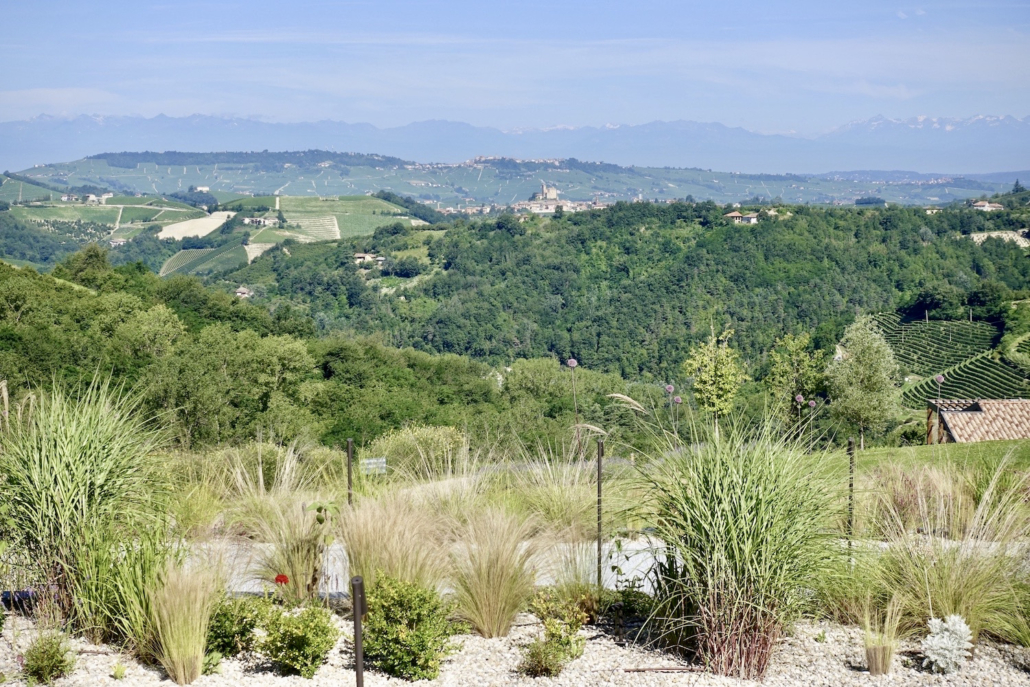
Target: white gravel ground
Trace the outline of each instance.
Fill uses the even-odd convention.
[[[520,617],[509,638],[487,640],[474,635],[455,638],[460,647],[447,661],[438,680],[420,685],[467,687],[515,686],[554,687],[581,687],[596,685],[661,687],[685,684],[700,687],[755,684],[708,674],[661,653],[634,646],[619,646],[612,638],[591,627],[583,630],[588,639],[584,655],[575,661],[556,679],[522,677],[515,671],[520,657],[519,647],[540,632],[540,625],[529,614]],[[826,623],[804,623],[778,644],[766,684],[772,687],[896,685],[959,685],[972,687],[1030,685],[1030,651],[1016,647],[983,645],[959,673],[948,676],[933,675],[920,669],[916,643],[904,644],[888,676],[873,678],[866,672],[860,631]],[[352,645],[348,636],[343,637],[313,680],[279,676],[268,666],[254,660],[225,660],[219,675],[202,676],[195,684],[199,687],[231,687],[237,685],[280,687],[346,687],[354,684]],[[73,675],[55,682],[56,687],[96,687],[102,685],[137,687],[172,684],[159,669],[143,667],[109,647],[74,640],[71,644],[78,657]],[[30,621],[10,616],[0,642],[0,669],[9,684],[24,684],[19,675],[18,654],[34,634]],[[370,687],[397,687],[404,682],[367,671],[364,683]],[[681,667],[685,672],[625,672],[628,668]],[[119,661],[129,668],[123,681],[112,678],[112,667]],[[341,627],[346,634],[351,625],[340,620]],[[823,631],[826,641],[816,641]]]

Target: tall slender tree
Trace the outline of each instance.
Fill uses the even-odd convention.
[[[860,447],[864,450],[864,434],[867,429],[875,429],[883,426],[899,412],[900,405],[899,368],[892,351],[883,336],[870,317],[866,316],[858,319],[846,329],[839,346],[843,353],[828,366],[827,377],[831,411],[834,416],[857,425],[860,433]]]

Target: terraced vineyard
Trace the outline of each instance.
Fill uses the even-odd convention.
[[[165,262],[160,271],[160,276],[167,276],[182,271],[183,267],[213,253],[216,249],[185,249],[174,255]]]
[[[880,313],[875,319],[904,371],[925,377],[933,375],[993,348],[999,335],[998,329],[989,323],[961,321],[919,321],[903,322],[898,313]]]
[[[1030,398],[1030,387],[1017,369],[1005,363],[992,359],[991,353],[987,351],[940,372],[945,378],[939,392],[941,398],[956,399],[998,398]],[[927,400],[938,398],[938,387],[933,377],[929,377],[903,390],[903,405],[912,408],[924,408]]]
[[[239,248],[237,258],[220,267],[232,266],[246,261],[246,251],[239,242],[232,242],[218,248],[206,249],[185,249],[170,258],[162,267],[159,275],[163,277],[175,274],[187,274]]]

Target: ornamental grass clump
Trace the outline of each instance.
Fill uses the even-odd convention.
[[[879,613],[873,606],[871,599],[867,599],[863,620],[864,638],[864,645],[868,669],[871,675],[876,676],[890,673],[891,663],[898,646],[899,628],[901,613],[901,606],[896,598],[892,598],[888,604],[884,613]]]
[[[1024,501],[1027,476],[1012,477],[1010,462],[1006,459],[1000,463],[979,496],[978,504],[971,514],[965,512],[966,504],[939,490],[920,488],[916,491],[920,516],[914,526],[906,522],[901,513],[888,507],[880,529],[887,533],[887,549],[868,567],[882,600],[896,593],[902,608],[902,627],[914,632],[934,617],[960,615],[969,626],[974,645],[984,631],[1002,640],[1024,644],[1030,641],[1027,620],[1022,611],[1027,602],[1028,575],[1023,563],[1028,550],[1026,536],[1030,528]]]
[[[77,392],[57,384],[47,392],[37,392],[0,434],[0,501],[4,504],[7,527],[19,550],[37,566],[35,573],[53,589],[54,599],[71,628],[95,640],[127,641],[138,646],[147,642],[143,596],[148,584],[168,553],[164,541],[167,519],[164,499],[168,487],[155,454],[164,439],[139,412],[139,397],[119,395],[105,381],[97,380]]]
[[[671,452],[641,471],[648,490],[641,516],[652,525],[656,541],[654,579],[656,608],[651,621],[672,647],[697,654],[707,668],[719,674],[746,679],[762,679],[768,667],[772,647],[785,628],[807,605],[812,587],[830,561],[842,551],[830,532],[837,500],[828,479],[818,466],[828,464],[827,456],[806,453],[805,447],[777,436],[771,427],[748,430],[735,426],[716,434],[715,429],[695,428],[692,434],[702,439],[685,452]]]
[[[221,584],[219,577],[210,570],[189,570],[179,565],[170,565],[160,578],[158,587],[153,591],[151,599],[152,619],[154,627],[154,655],[172,680],[179,685],[190,684],[204,672],[207,641],[211,615],[218,601]]]
[[[408,498],[386,497],[382,499],[364,499],[351,508],[344,508],[336,519],[336,531],[345,548],[351,577],[362,576],[367,586],[373,586],[380,571],[393,578],[431,589],[437,589],[447,572],[448,564],[443,529],[437,517]]]
[[[535,566],[538,546],[533,536],[535,528],[529,520],[492,508],[471,517],[468,523],[460,528],[457,537],[459,549],[453,555],[453,581],[457,609],[462,618],[470,623],[475,631],[487,638],[506,636],[518,612],[524,608],[533,595],[536,575]]]

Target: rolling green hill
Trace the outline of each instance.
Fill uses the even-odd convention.
[[[931,216],[919,208],[836,209],[790,206],[752,226],[734,225],[723,217],[726,210],[711,203],[680,204],[622,203],[606,210],[569,214],[560,219],[503,217],[459,224],[442,233],[389,227],[365,237],[271,250],[243,269],[211,277],[225,289],[254,284],[273,302],[289,302],[316,318],[327,331],[338,329],[381,334],[391,341],[429,351],[467,354],[501,365],[522,357],[576,357],[582,365],[635,378],[682,379],[682,362],[690,346],[714,328],[733,327],[733,343],[749,359],[757,377],[763,372],[764,354],[784,332],[811,331],[818,346],[830,351],[854,313],[893,310],[929,285],[954,283],[961,296],[987,282],[1021,293],[1030,287],[1030,264],[1024,251],[1011,243],[955,240],[956,228],[972,211],[948,209]],[[991,346],[998,332],[989,325],[958,323],[944,328],[932,322],[925,332],[914,324],[903,329],[905,336],[933,340],[906,358],[923,376],[954,365]],[[388,260],[383,269],[353,263],[353,252],[372,252]]]
[[[528,199],[544,183],[557,187],[565,200],[631,200],[639,197],[656,200],[692,198],[731,202],[757,197],[793,203],[852,203],[856,198],[876,196],[891,202],[910,204],[941,204],[1008,190],[1008,185],[963,179],[896,181],[885,182],[855,178],[785,174],[742,174],[699,169],[628,167],[570,159],[533,161],[502,158],[479,158],[460,164],[421,164],[382,156],[343,154],[323,150],[285,153],[129,153],[103,154],[77,161],[53,164],[25,171],[34,178],[73,184],[102,184],[121,191],[161,194],[186,191],[190,186],[206,186],[223,204],[235,194],[266,195],[276,194],[310,198],[371,193],[384,190],[453,208],[487,204],[502,206]]]

